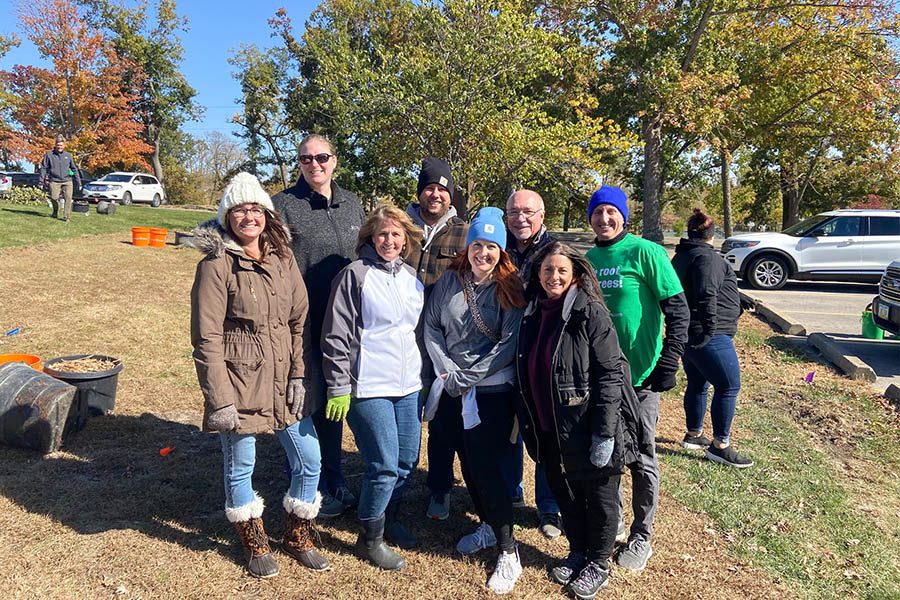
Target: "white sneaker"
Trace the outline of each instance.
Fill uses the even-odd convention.
[[[517,546],[513,552],[500,552],[495,569],[488,582],[488,588],[497,594],[506,594],[512,591],[515,584],[522,572],[522,567],[520,561]]]
[[[481,523],[476,530],[472,533],[462,537],[457,544],[456,548],[459,553],[466,555],[471,555],[483,549],[497,545],[497,539],[490,525],[486,523]]]

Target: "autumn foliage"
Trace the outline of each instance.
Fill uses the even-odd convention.
[[[36,163],[53,144],[54,137],[61,132],[68,140],[68,148],[82,167],[93,170],[114,165],[147,168],[146,156],[153,150],[142,138],[143,126],[132,108],[137,93],[123,86],[125,71],[130,73],[129,83],[136,86],[141,82],[134,78],[135,67],[118,57],[100,33],[92,31],[80,16],[76,6],[69,0],[30,0],[21,5],[18,14],[23,33],[36,45],[42,57],[51,62],[52,68],[16,65],[9,71],[0,71],[3,99],[10,123],[0,134],[0,149],[10,156]]]

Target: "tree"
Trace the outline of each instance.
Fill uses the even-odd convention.
[[[117,54],[133,67],[124,74],[122,82],[125,87],[136,91],[133,107],[144,125],[144,139],[152,148],[150,160],[154,174],[161,182],[165,179],[160,156],[160,143],[166,131],[175,131],[185,122],[199,118],[203,111],[194,101],[196,92],[180,71],[179,66],[183,57],[183,47],[179,38],[179,32],[187,31],[187,18],[178,16],[176,0],[157,0],[155,21],[152,25],[148,19],[146,1],[130,8],[113,0],[83,0],[91,10],[90,20],[99,30],[106,29],[111,33],[111,42]]]
[[[302,39],[295,38],[287,13],[281,10],[272,23],[296,64],[300,80],[288,103],[288,114],[298,130],[324,132],[337,142],[350,173],[359,173],[373,195],[394,195],[399,179],[408,184],[423,155],[444,157],[454,168],[458,195],[468,208],[491,202],[502,202],[513,186],[528,185],[554,194],[544,194],[551,203],[594,188],[598,175],[607,171],[607,155],[626,151],[634,141],[612,121],[591,116],[597,101],[584,92],[597,60],[596,49],[584,44],[577,34],[542,25],[540,12],[530,3],[513,0],[494,0],[488,3],[465,0],[414,2],[407,0],[329,0],[312,14]]]
[[[260,166],[265,165],[276,166],[282,187],[288,187],[289,169],[296,164],[295,150],[300,141],[298,132],[289,124],[285,110],[288,92],[291,88],[291,79],[288,72],[288,55],[284,48],[263,51],[252,45],[243,45],[228,61],[237,70],[231,74],[241,85],[243,95],[238,101],[243,107],[243,113],[233,116],[232,122],[242,127],[244,131],[235,135],[245,140],[248,157],[248,171],[261,177]]]
[[[55,134],[62,133],[68,137],[70,148],[81,166],[93,169],[117,163],[139,166],[146,164],[144,156],[151,148],[140,139],[143,127],[130,106],[136,97],[133,91],[118,85],[131,65],[116,55],[100,35],[90,29],[69,0],[34,0],[20,6],[19,19],[24,34],[34,43],[42,57],[51,61],[53,69],[16,65],[9,71],[0,73],[12,129],[0,142],[3,151],[36,164],[47,149],[52,147]]]
[[[195,162],[192,170],[201,176],[203,183],[203,192],[209,203],[216,203],[219,195],[231,177],[241,170],[247,160],[247,155],[234,140],[218,131],[212,131],[200,142],[196,149]]]

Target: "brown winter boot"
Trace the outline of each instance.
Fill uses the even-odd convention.
[[[267,536],[265,532],[262,519],[263,503],[261,497],[257,496],[255,500],[246,506],[235,508],[226,508],[226,517],[233,523],[240,538],[248,559],[247,569],[251,575],[258,578],[266,578],[276,576],[280,570],[270,549]]]
[[[313,503],[306,503],[291,497],[286,494],[283,501],[283,505],[287,513],[286,522],[282,543],[282,550],[295,559],[302,565],[313,570],[320,571],[331,569],[328,560],[315,549],[312,538],[315,533],[313,519],[318,513],[321,502],[321,497],[317,492],[316,499]]]

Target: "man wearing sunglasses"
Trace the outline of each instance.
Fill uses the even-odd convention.
[[[506,250],[519,271],[519,275],[526,284],[529,280],[534,258],[540,249],[555,240],[549,233],[544,225],[545,206],[542,197],[535,191],[523,189],[511,193],[506,204],[506,224],[509,232]],[[558,505],[546,479],[543,466],[535,464],[535,497],[539,518],[539,529],[544,536],[550,539],[558,538],[562,533],[560,513]],[[505,466],[504,473],[507,479],[507,484],[511,486],[514,500],[519,499],[524,503],[522,482],[523,468],[523,444],[520,436],[518,443],[515,462]]]
[[[441,276],[449,265],[460,253],[465,252],[468,224],[458,216],[456,210],[451,204],[454,183],[449,163],[434,157],[426,157],[422,163],[417,185],[417,203],[411,203],[406,211],[416,225],[422,227],[425,234],[421,244],[414,244],[407,262],[416,270],[418,277],[425,286],[426,301],[433,285]],[[441,521],[449,517],[449,496],[453,483],[453,471],[454,451],[439,422],[435,419],[429,423],[429,433],[427,447],[429,466],[427,484],[431,492],[431,500],[426,514],[430,519]],[[429,387],[434,378],[433,368],[426,354],[423,358],[422,384]]]
[[[321,135],[311,134],[302,141],[299,149],[300,177],[296,184],[273,197],[274,206],[291,233],[293,251],[308,292],[312,350],[305,383],[308,387],[305,400],[316,403],[313,416],[321,451],[322,464],[319,487],[323,500],[318,515],[323,518],[338,516],[357,502],[347,486],[341,466],[343,422],[325,419],[326,390],[322,368],[322,357],[320,345],[321,329],[329,299],[332,279],[354,259],[358,232],[365,219],[365,213],[357,197],[339,186],[332,178],[338,162],[332,144]]]

